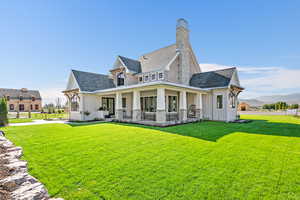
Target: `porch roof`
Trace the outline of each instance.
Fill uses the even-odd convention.
[[[156,86],[156,87],[161,85],[163,86],[176,87],[174,88],[186,89],[200,92],[205,93],[206,93],[211,89],[204,89],[196,87],[190,86],[174,83],[163,81],[158,81],[154,82],[144,83],[132,85],[126,86],[120,86],[115,88],[111,88],[102,90],[98,90],[91,92],[81,92],[84,93],[88,93],[93,94],[104,93],[120,91],[125,91],[127,90],[141,88],[139,89],[145,88],[145,89],[150,87],[152,86]]]

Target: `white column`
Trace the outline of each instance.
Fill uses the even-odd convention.
[[[136,90],[134,90],[133,93],[133,98],[132,102],[133,100],[132,111],[132,120],[135,121],[140,121],[141,119],[141,112],[140,97],[140,91]]]
[[[157,100],[156,117],[156,121],[160,123],[165,123],[166,119],[166,115],[165,98],[165,88],[157,88]]]
[[[115,103],[116,113],[116,119],[117,119],[121,120],[123,117],[122,102],[122,94],[119,92],[117,92],[116,95]]]
[[[198,119],[202,119],[203,117],[202,113],[203,113],[202,97],[202,94],[201,93],[197,93],[196,96],[196,101],[195,99],[196,103],[195,101],[196,109],[196,115]]]
[[[180,91],[179,106],[179,112],[180,120],[184,120],[183,121],[187,120],[187,96],[186,91]]]

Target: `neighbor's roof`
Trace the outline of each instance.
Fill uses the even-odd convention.
[[[79,71],[75,70],[72,70],[72,71],[81,91],[86,91],[90,92],[98,90],[106,89],[110,88],[114,88],[115,86],[112,79],[110,79],[108,75],[99,74],[88,72]]]
[[[231,68],[220,70],[206,72],[194,74],[191,79],[190,81],[190,85],[195,87],[204,88],[223,87],[224,87],[228,86],[230,82],[234,72],[236,70],[235,66],[234,68]]]
[[[37,99],[41,99],[41,98],[40,94],[38,90],[26,90],[26,91],[19,89],[12,89],[0,88],[0,97],[9,96],[11,100],[12,99],[19,99],[20,95],[21,97],[22,95],[23,99],[32,99],[30,98],[35,97]]]
[[[136,73],[140,73],[141,71],[141,63],[139,61],[132,59],[121,56],[119,56],[119,57],[128,69],[129,70]]]

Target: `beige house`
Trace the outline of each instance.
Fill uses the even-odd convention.
[[[29,90],[25,88],[19,89],[12,89],[0,88],[0,98],[6,98],[7,102],[8,110],[10,112],[26,112],[30,111],[37,112],[41,111],[42,107],[42,99],[38,90]]]
[[[157,125],[162,126],[177,123],[183,123],[193,121],[197,121],[202,119],[224,121],[232,121],[236,120],[237,112],[237,96],[243,89],[240,85],[236,68],[207,72],[201,72],[201,68],[193,51],[189,39],[189,32],[187,20],[182,19],[178,19],[176,29],[176,43],[143,55],[136,60],[121,56],[117,56],[109,75],[105,75],[74,70],[71,71],[66,89],[64,93],[67,97],[70,103],[70,120],[77,120],[82,121],[106,118],[110,118],[121,121]]]

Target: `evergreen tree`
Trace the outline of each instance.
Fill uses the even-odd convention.
[[[1,98],[0,101],[0,126],[7,126],[8,124],[8,117],[7,104],[5,98]]]

